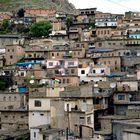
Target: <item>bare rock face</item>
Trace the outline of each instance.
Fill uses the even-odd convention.
[[[67,0],[1,0],[0,3],[0,11],[13,11],[17,10],[21,8],[34,8],[49,9],[56,9],[57,11],[72,12],[73,12],[73,11],[75,8],[73,4],[69,3],[69,1]]]

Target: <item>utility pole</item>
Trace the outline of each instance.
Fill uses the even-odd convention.
[[[69,113],[69,104],[67,104],[67,110],[68,122],[68,127],[66,129],[66,140],[68,140],[68,136],[70,131],[70,126]]]

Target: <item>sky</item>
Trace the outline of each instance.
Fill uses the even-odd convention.
[[[138,11],[136,12],[140,11],[140,0],[69,0],[70,3],[74,4],[74,5],[77,9],[82,8],[80,9],[85,8],[95,8],[96,6],[97,10],[98,11],[107,12],[116,13],[123,14],[127,11]]]

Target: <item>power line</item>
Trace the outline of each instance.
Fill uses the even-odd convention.
[[[137,10],[131,8],[121,4],[117,2],[110,0],[106,0],[109,2],[120,6],[127,9],[137,12]]]

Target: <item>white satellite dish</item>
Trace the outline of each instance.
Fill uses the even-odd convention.
[[[5,76],[5,73],[3,71],[2,75]]]
[[[94,87],[98,87],[98,84],[94,84]]]
[[[33,84],[35,81],[34,80],[30,80],[30,84]]]
[[[117,87],[116,86],[116,83],[110,83],[110,87],[113,88]]]

